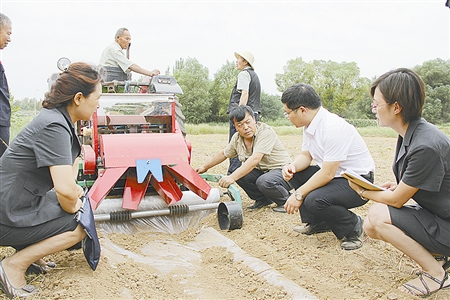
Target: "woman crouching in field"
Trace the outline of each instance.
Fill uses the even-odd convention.
[[[73,63],[64,72],[60,74],[43,102],[43,108],[33,121],[24,128],[13,141],[0,160],[0,246],[10,246],[16,249],[16,253],[0,261],[0,287],[9,298],[29,296],[37,291],[34,286],[26,284],[25,272],[30,265],[35,262],[43,263],[42,258],[47,255],[67,249],[80,242],[86,235],[83,229],[73,217],[82,205],[80,198],[83,194],[83,189],[75,183],[78,166],[75,162],[80,153],[80,144],[73,124],[80,120],[89,120],[98,107],[101,94],[101,78],[98,72],[86,63]]]
[[[385,73],[373,82],[371,89],[371,94],[373,98],[372,109],[376,115],[380,126],[389,127],[399,133],[393,167],[396,182],[389,182],[382,185],[387,191],[368,191],[350,182],[351,187],[363,197],[374,201],[364,222],[364,230],[372,238],[386,241],[417,262],[422,269],[417,278],[398,288],[407,293],[419,296],[427,296],[441,289],[450,287],[450,279],[446,270],[450,265],[448,258],[450,254],[450,139],[433,125],[421,118],[425,97],[425,86],[421,78],[413,71],[402,68]],[[415,203],[411,205],[404,205],[412,198]]]

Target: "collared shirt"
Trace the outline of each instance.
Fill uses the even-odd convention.
[[[292,161],[288,153],[282,144],[274,130],[269,125],[257,121],[255,134],[253,138],[253,145],[251,151],[247,151],[244,141],[244,139],[238,132],[234,134],[230,142],[224,150],[224,155],[229,158],[238,157],[241,162],[245,162],[253,153],[260,153],[264,154],[261,160],[255,168],[259,169],[263,171],[268,171],[276,168],[280,168],[292,162]]]
[[[354,126],[350,124],[340,117],[321,107],[309,125],[304,128],[302,151],[308,151],[320,168],[324,162],[341,162],[336,172],[335,177],[341,177],[340,172],[350,169],[359,174],[364,175],[374,171],[375,167],[374,161],[364,141]]]
[[[408,185],[419,189],[412,198],[420,205],[435,214],[444,219],[450,219],[450,138],[434,126],[423,119],[411,121],[409,125],[404,138],[398,136],[395,159],[393,166],[393,171],[396,177],[398,183],[401,181]]]
[[[102,54],[99,65],[103,66],[114,67],[120,67],[125,73],[129,73],[130,72],[129,68],[134,63],[128,59],[125,55],[121,47],[117,42],[114,42],[107,47],[106,47]]]
[[[40,112],[16,137],[0,159],[0,222],[5,225],[19,227],[27,227],[42,224],[65,214],[58,202],[49,169],[50,166],[73,165],[76,158],[80,153],[81,146],[67,111],[65,107],[49,109],[43,108]]]
[[[249,73],[250,72],[241,72],[252,68],[248,67],[245,67],[238,75],[237,83],[237,87],[236,88],[238,92],[241,92],[243,90],[249,91],[250,81],[251,83],[251,77]]]

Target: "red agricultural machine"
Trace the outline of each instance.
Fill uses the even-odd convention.
[[[181,89],[174,78],[169,76],[155,76],[149,83],[127,82],[110,82],[104,84],[104,92],[100,99],[100,106],[89,122],[79,122],[77,128],[82,144],[82,159],[77,184],[89,188],[89,196],[96,221],[111,221],[120,222],[134,218],[149,217],[160,215],[182,215],[194,210],[211,209],[217,208],[220,229],[232,229],[241,228],[243,219],[241,198],[238,189],[232,185],[226,193],[235,201],[228,202],[202,203],[190,206],[177,204],[183,197],[183,192],[191,192],[205,200],[210,196],[212,189],[207,181],[217,181],[221,176],[207,175],[199,175],[191,166],[191,144],[183,135],[176,117],[176,111],[179,106],[177,95],[182,93]],[[167,206],[156,211],[143,211],[139,209],[141,202],[145,195],[156,193],[161,197]],[[107,201],[111,197],[122,197],[121,208],[107,214],[96,215],[96,210],[103,201]],[[63,69],[67,59],[58,61],[58,67]],[[145,90],[146,93],[131,91]],[[122,89],[126,92],[117,92]]]

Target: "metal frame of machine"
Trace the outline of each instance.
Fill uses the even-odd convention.
[[[176,97],[174,90],[174,77],[156,76],[151,82],[152,93],[115,93],[120,83],[108,83],[110,93],[103,93],[100,99],[100,107],[89,122],[79,122],[77,128],[78,133],[82,141],[82,158],[77,184],[89,188],[89,198],[94,211],[107,196],[122,194],[122,211],[127,213],[117,217],[117,213],[111,214],[110,220],[123,221],[126,214],[130,218],[147,192],[152,189],[164,200],[172,212],[183,214],[189,212],[188,208],[175,210],[176,204],[183,196],[182,189],[191,191],[206,200],[212,188],[205,180],[216,181],[221,177],[210,175],[199,175],[190,165],[192,147],[189,141],[184,138],[175,117]],[[239,191],[233,184],[228,190],[228,195],[235,201],[217,204],[220,228],[229,230],[242,227],[242,205]],[[164,85],[168,88],[169,92],[164,92]]]

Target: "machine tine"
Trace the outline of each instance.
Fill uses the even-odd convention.
[[[131,168],[127,171],[127,175],[124,189],[122,207],[123,209],[137,210],[138,207],[145,194],[150,181],[150,178],[152,175],[146,177],[142,183],[139,183],[137,179],[136,172],[135,168]]]
[[[197,195],[206,200],[211,190],[211,186],[186,162],[180,162],[177,164],[166,168],[168,171],[175,179]]]

